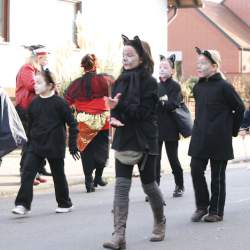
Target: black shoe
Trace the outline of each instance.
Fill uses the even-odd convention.
[[[182,197],[184,193],[184,187],[180,187],[176,185],[175,189],[173,193],[173,197]]]
[[[52,174],[48,172],[47,171],[44,166],[43,168],[39,169],[39,174],[46,176],[52,176]]]
[[[204,221],[207,222],[218,222],[223,220],[223,216],[221,216],[214,214],[208,214],[208,215],[204,217]]]
[[[149,202],[149,199],[147,195],[145,198],[145,202]]]
[[[207,209],[197,209],[192,216],[191,219],[192,222],[197,222],[201,221],[201,220],[203,217],[204,216],[208,213]]]
[[[87,193],[95,192],[95,188],[93,187],[86,187]]]
[[[94,180],[94,187],[97,187],[98,185],[101,186],[105,186],[109,183],[105,181],[101,178],[98,178]]]

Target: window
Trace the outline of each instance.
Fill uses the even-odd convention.
[[[59,2],[57,5],[57,9],[62,13],[63,13],[61,22],[65,23],[64,24],[63,31],[64,37],[66,33],[67,35],[68,33],[67,37],[72,37],[72,41],[76,44],[77,44],[77,37],[76,33],[77,33],[75,22],[77,12],[82,10],[82,2],[78,0],[59,0]]]
[[[4,41],[8,41],[9,39],[9,0],[0,0],[0,35]]]

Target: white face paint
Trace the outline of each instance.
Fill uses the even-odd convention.
[[[124,69],[127,70],[133,69],[139,66],[142,62],[138,54],[134,48],[132,46],[126,45],[123,49],[123,57],[122,61]]]
[[[171,66],[170,67],[170,63],[166,60],[164,60],[160,62],[159,70],[159,74],[160,78],[164,81],[171,77],[173,73],[173,70]]]
[[[35,92],[37,95],[41,95],[46,94],[49,90],[50,92],[50,89],[51,87],[47,85],[44,79],[41,75],[37,75],[35,78],[36,81],[34,86]]]
[[[207,77],[211,76],[216,73],[217,69],[217,65],[212,64],[209,60],[209,59],[204,56],[204,55],[200,55],[198,56],[197,65],[197,71],[198,77],[202,78],[203,77]]]

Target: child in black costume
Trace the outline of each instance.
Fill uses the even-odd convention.
[[[74,159],[79,159],[79,155],[76,144],[76,140],[78,132],[77,124],[72,114],[71,110],[63,99],[55,94],[55,82],[49,70],[37,73],[35,87],[35,91],[38,97],[33,100],[28,109],[28,143],[27,156],[24,163],[24,170],[21,177],[21,186],[15,201],[15,208],[11,211],[15,214],[23,215],[30,211],[33,194],[33,182],[41,162],[46,158],[49,162],[53,178],[55,189],[56,199],[58,204],[57,213],[63,213],[72,211],[73,206],[69,196],[68,184],[64,172],[64,163],[66,144],[66,123],[69,127],[69,150]]]

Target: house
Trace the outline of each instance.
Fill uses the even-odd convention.
[[[82,48],[77,53],[96,53],[103,65],[107,65],[106,70],[113,70],[113,66],[120,70],[121,62],[121,34],[125,34],[130,37],[137,35],[142,39],[149,42],[157,65],[159,54],[167,50],[167,11],[168,7],[175,9],[185,7],[194,7],[201,6],[203,0],[146,0],[148,1],[139,0],[73,0],[0,0],[0,65],[1,69],[0,80],[0,85],[6,88],[10,95],[14,96],[16,74],[20,66],[24,63],[25,52],[21,45],[40,44],[44,44],[52,50],[51,57],[56,54],[55,51],[66,44],[72,44],[72,48],[78,46]],[[64,55],[63,63],[72,68],[79,69],[80,60],[68,61],[68,51]],[[69,68],[65,67],[60,69],[60,73],[64,73]],[[69,82],[70,77],[61,79]],[[77,34],[83,37],[78,39]],[[77,13],[82,9],[82,14]],[[58,61],[58,57],[53,60]]]
[[[74,24],[76,16],[78,10],[81,10],[81,1],[71,0],[6,0],[0,0],[0,66],[1,70],[0,79],[0,85],[6,89],[10,96],[14,96],[15,88],[15,80],[18,70],[25,60],[27,56],[27,51],[23,49],[23,45],[38,44],[43,44],[53,49],[62,46],[66,43],[76,43],[76,29]]]
[[[182,65],[182,75],[184,79],[186,79],[196,74],[196,55],[194,47],[197,46],[203,49],[217,49],[222,54],[222,71],[227,74],[250,73],[250,67],[250,0],[225,0],[220,3],[205,1],[204,2],[203,8],[179,9],[176,14],[171,10],[169,13],[168,38],[168,51],[178,52]]]

